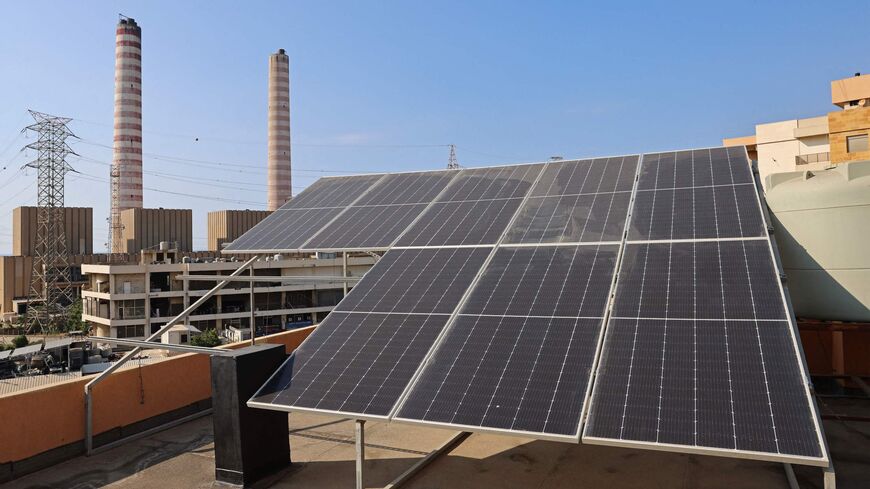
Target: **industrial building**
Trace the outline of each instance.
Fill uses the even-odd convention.
[[[93,253],[93,209],[82,207],[64,207],[66,251],[71,255],[88,255]],[[12,256],[32,256],[35,252],[37,237],[37,219],[38,208],[33,206],[23,206],[13,209],[12,218]]]
[[[238,268],[241,262],[234,259],[219,258],[210,252],[183,254],[177,249],[169,249],[168,242],[164,249],[143,250],[139,263],[83,265],[82,272],[89,283],[82,292],[83,302],[83,319],[90,323],[94,335],[121,338],[142,338],[156,331],[215,285],[214,281],[184,279],[184,275],[226,275]],[[215,329],[229,339],[239,340],[249,337],[251,317],[255,318],[258,336],[290,328],[318,323],[344,297],[344,283],[267,282],[259,283],[254,287],[254,304],[252,313],[250,290],[247,283],[237,282],[226,287],[189,317],[187,323],[201,331]],[[338,276],[360,277],[375,263],[375,257],[367,255],[349,257],[346,267],[342,258],[313,256],[290,258],[280,256],[264,258],[254,264],[254,276]]]
[[[271,211],[245,210],[221,210],[219,211],[213,211],[208,213],[207,232],[207,250],[215,252],[221,251],[224,245],[231,242],[242,235],[270,214]]]
[[[177,243],[176,248],[180,251],[193,251],[192,213],[190,209],[139,208],[135,208],[126,209],[120,212],[122,227],[120,231],[119,247],[113,252],[122,253],[137,253],[141,250],[158,246],[163,240]]]

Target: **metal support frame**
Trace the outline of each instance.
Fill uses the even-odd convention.
[[[443,454],[451,450],[467,438],[472,433],[468,432],[457,432],[456,434],[440,446],[428,454],[384,487],[384,489],[396,489],[400,487],[420,471],[437,458]]]
[[[801,489],[798,483],[791,464],[787,463],[783,463],[783,466],[790,489]]]
[[[249,299],[250,315],[249,324],[251,331],[251,346],[255,346],[256,331],[255,308],[255,296],[254,291],[256,283],[254,281],[254,267],[252,266],[249,270],[250,285],[249,286]]]
[[[356,489],[364,489],[364,473],[365,451],[365,434],[364,430],[365,420],[357,419],[355,422],[356,470]]]
[[[342,252],[343,260],[343,264],[342,275],[345,279],[348,275],[348,256],[347,252]],[[343,284],[343,293],[345,297],[348,292],[348,284],[346,279]]]
[[[171,344],[124,338],[125,339],[118,338],[95,336],[91,336],[87,338],[94,342],[136,347],[144,349],[159,349],[182,352],[183,353],[201,353],[211,355],[229,355],[232,351],[209,347],[202,347],[189,345]]]
[[[142,347],[137,346],[84,386],[85,396],[85,449],[88,456],[93,455],[93,400],[92,395],[94,387],[142,351]],[[168,322],[156,332],[146,338],[145,342],[152,342],[161,337],[162,334],[180,322],[184,320],[194,311],[223,288],[231,282],[228,280],[223,280],[192,304],[185,309],[177,316]],[[258,256],[255,255],[243,264],[229,276],[234,277],[239,275],[249,267],[253,267],[253,263],[258,260]]]
[[[296,282],[357,282],[363,279],[360,277],[322,276],[258,276],[254,278],[247,276],[240,276],[236,277],[215,275],[180,275],[176,279],[182,279],[202,281],[219,281],[224,280],[236,282],[266,282],[273,283]]]
[[[824,489],[836,489],[836,477],[834,467],[832,463],[829,466],[823,469],[823,485]]]

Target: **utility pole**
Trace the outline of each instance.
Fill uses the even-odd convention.
[[[449,145],[450,151],[449,158],[447,168],[450,169],[460,169],[461,167],[457,160],[455,149],[455,145],[451,144]]]
[[[67,137],[76,137],[67,126],[71,119],[28,110],[35,121],[21,132],[32,131],[37,133],[37,140],[24,148],[37,151],[37,158],[24,166],[37,170],[38,195],[37,204],[37,235],[26,315],[28,332],[35,328],[43,332],[55,331],[66,327],[68,309],[74,298],[67,252],[65,231],[64,184],[65,173],[73,170],[65,160],[67,155],[76,154],[66,143]]]

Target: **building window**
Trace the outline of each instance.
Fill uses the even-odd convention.
[[[122,326],[116,327],[116,338],[127,338],[144,337],[144,325],[132,325],[128,326]]]
[[[846,140],[847,146],[847,152],[851,153],[867,151],[870,149],[870,145],[868,145],[868,134],[863,135],[847,136]]]

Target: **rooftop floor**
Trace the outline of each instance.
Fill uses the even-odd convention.
[[[612,489],[635,488],[789,488],[782,464],[724,458],[540,441],[523,438],[478,434],[473,434],[460,444],[427,466],[404,486],[411,489],[500,487],[505,489],[601,487]],[[11,482],[8,488],[65,487],[161,488],[172,487],[205,488],[214,486],[214,459],[211,417],[204,417],[88,458],[79,457]],[[256,487],[350,488],[354,483],[354,426],[352,421],[313,415],[293,414],[289,416],[292,466],[259,483]],[[428,453],[452,437],[455,432],[398,424],[366,422],[366,483],[368,487],[383,487]],[[870,422],[825,420],[825,427],[837,471],[837,488],[842,489],[870,487]],[[821,469],[794,466],[801,488],[822,488]],[[855,405],[847,405],[840,413],[855,415]],[[867,412],[867,400],[860,410]],[[829,403],[822,406],[823,412],[830,407]]]

